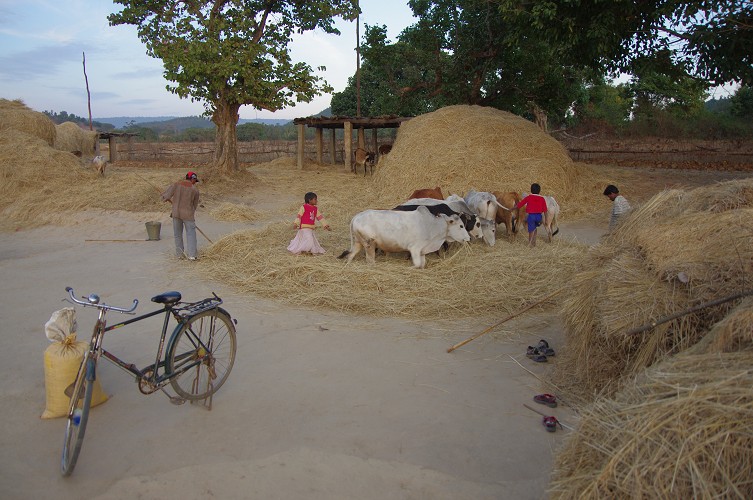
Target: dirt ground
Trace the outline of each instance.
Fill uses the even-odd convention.
[[[546,338],[555,350],[561,349],[564,335],[556,310],[532,310],[448,355],[447,348],[491,326],[474,320],[422,322],[343,315],[329,311],[300,309],[236,293],[221,283],[198,279],[191,262],[174,259],[172,233],[165,213],[85,212],[68,227],[50,227],[0,234],[0,272],[3,288],[0,310],[6,343],[0,354],[4,375],[0,388],[4,403],[0,411],[6,430],[1,436],[0,489],[3,498],[238,498],[375,499],[544,498],[555,452],[577,421],[577,410],[565,404],[553,409],[532,402],[533,395],[556,390],[545,382],[547,372],[557,361],[539,365],[525,357],[526,347]],[[180,290],[186,300],[198,300],[216,291],[238,323],[238,352],[231,376],[215,397],[211,411],[196,405],[173,406],[161,393],[143,397],[131,377],[106,361],[101,362],[98,377],[110,400],[92,409],[80,458],[72,477],[62,479],[58,469],[65,421],[40,419],[45,400],[43,353],[48,344],[43,327],[52,312],[66,306],[64,287],[73,286],[78,296],[97,292],[106,303],[125,306],[137,297],[141,313],[151,310],[150,297],[168,290]],[[663,170],[604,167],[631,202],[640,203],[665,187],[701,185],[753,173]],[[156,318],[115,331],[105,338],[105,348],[140,367],[152,363],[162,321]],[[610,206],[605,198],[604,211],[588,219],[563,223],[559,237],[574,239],[588,248],[605,232]],[[196,223],[214,240],[244,225],[218,222],[199,211]],[[80,339],[86,339],[95,317],[92,311],[77,308]],[[523,405],[556,417],[566,426],[554,433],[545,432],[540,414]],[[162,220],[161,241],[146,241],[145,221]],[[280,200],[280,206],[289,207],[292,200]]]

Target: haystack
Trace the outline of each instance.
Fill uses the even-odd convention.
[[[590,398],[599,391],[608,394],[616,390],[622,378],[642,370],[697,343],[712,324],[723,318],[733,303],[706,308],[680,317],[643,333],[627,335],[630,330],[704,303],[750,289],[753,264],[753,178],[727,182],[691,190],[668,190],[658,194],[629,217],[622,226],[600,245],[591,250],[571,283],[571,291],[563,303],[563,313],[567,328],[567,347],[560,355],[555,376],[561,388],[564,384],[579,396]]]
[[[159,181],[145,181],[141,175],[134,172],[115,177],[101,178],[94,169],[82,166],[78,158],[72,154],[52,148],[43,140],[18,130],[8,129],[0,133],[0,221],[0,229],[11,230],[34,227],[50,223],[63,223],[67,220],[73,220],[73,212],[94,208],[142,211],[164,210],[164,205],[150,183],[160,186],[167,185],[171,177],[169,173],[162,174]]]
[[[608,498],[753,498],[753,435],[750,431],[750,419],[753,412],[753,370],[753,299],[746,299],[715,325],[701,342],[692,348],[650,368],[641,375],[632,379],[611,399],[600,399],[583,410],[580,427],[568,440],[556,457],[550,496],[557,499]]]
[[[533,123],[511,113],[488,107],[457,105],[447,107],[414,118],[402,124],[390,154],[383,157],[375,174],[375,187],[385,202],[394,204],[404,200],[414,189],[440,187],[446,195],[453,193],[463,195],[470,190],[530,192],[531,183],[538,182],[542,187],[542,193],[555,196],[564,212],[581,210],[581,201],[586,197],[597,198],[598,188],[591,185],[595,179],[594,170],[584,165],[575,166],[563,146]],[[598,185],[603,189],[604,180],[599,180]]]
[[[85,157],[89,157],[94,156],[97,137],[97,132],[82,129],[78,124],[71,122],[65,122],[56,126],[56,138],[54,144],[55,149],[68,152],[79,152]]]
[[[20,100],[12,100],[0,99],[0,130],[6,131],[9,129],[20,131],[43,140],[51,147],[55,142],[56,134],[55,124],[45,114],[34,111],[29,108]]]

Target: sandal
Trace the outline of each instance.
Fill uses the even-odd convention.
[[[526,355],[531,358],[537,356],[541,354],[538,349],[537,347],[529,346],[528,346]]]
[[[545,416],[547,417],[543,417],[543,424],[548,432],[555,432],[558,424],[562,429],[562,427],[558,420],[553,416]]]
[[[538,356],[533,356],[531,359],[536,362],[546,362],[548,361],[546,356],[544,355],[536,355]]]
[[[557,403],[555,395],[550,394],[540,394],[533,397],[534,401],[541,404],[544,404],[552,408],[557,407]]]
[[[537,347],[540,349],[545,349],[550,347],[547,341],[543,339],[541,339],[538,344]]]

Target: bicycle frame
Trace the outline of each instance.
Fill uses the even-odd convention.
[[[131,311],[95,303],[87,304],[80,301],[75,301],[85,306],[98,307],[98,318],[94,327],[89,349],[86,356],[95,358],[95,363],[100,355],[115,365],[132,375],[139,382],[147,382],[148,392],[140,383],[139,388],[142,393],[149,394],[165,386],[171,379],[180,375],[200,364],[201,360],[190,363],[173,372],[167,372],[167,360],[162,355],[170,350],[165,350],[165,343],[169,321],[171,316],[175,318],[177,323],[171,335],[169,343],[172,343],[183,325],[190,319],[192,314],[199,312],[219,308],[223,301],[214,294],[214,298],[206,299],[193,303],[181,303],[167,304],[163,307],[142,315],[108,326],[105,317],[107,311],[112,310],[131,315],[138,302],[134,300],[134,305]],[[102,347],[103,339],[105,333],[160,314],[165,314],[154,364],[148,366],[142,369],[137,368],[133,363],[128,363]],[[209,351],[208,346],[200,345]],[[162,375],[158,372],[162,369]]]
[[[171,313],[174,315],[172,307],[166,306],[162,308],[110,326],[105,326],[102,332],[98,346],[99,351],[104,358],[119,367],[133,375],[137,380],[146,379],[150,384],[158,388],[163,386],[168,382],[171,377],[183,373],[164,373],[166,362],[163,358],[164,346]],[[132,363],[127,363],[105,349],[101,345],[101,338],[105,333],[142,320],[158,315],[164,313],[164,319],[156,356],[154,364],[148,366],[143,369],[139,369]],[[158,377],[158,369],[163,368],[163,375]],[[177,327],[181,326],[180,319]],[[151,376],[147,375],[151,372]]]

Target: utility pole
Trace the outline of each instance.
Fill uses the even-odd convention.
[[[357,56],[356,85],[356,93],[357,101],[356,116],[361,118],[361,107],[360,84],[360,8],[358,0],[356,4],[359,9],[359,13],[357,17],[356,35],[357,41],[356,52]]]

